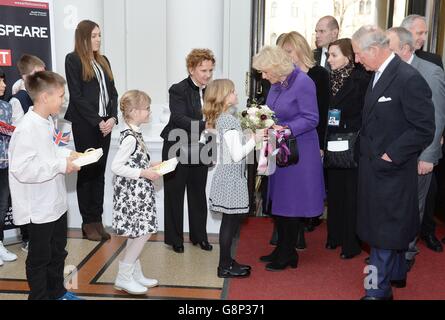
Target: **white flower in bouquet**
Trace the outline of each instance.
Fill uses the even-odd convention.
[[[240,113],[240,118],[241,124],[243,129],[250,129],[254,131],[260,129],[264,129],[269,128],[275,124],[275,113],[266,105],[258,105],[254,104],[254,105],[247,108],[247,109]]]

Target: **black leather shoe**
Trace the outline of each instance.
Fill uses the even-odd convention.
[[[411,271],[412,268],[415,263],[415,258],[414,258],[410,260],[406,260],[407,266],[407,270],[408,272]]]
[[[242,264],[239,264],[237,261],[233,260],[232,263],[234,266],[244,270],[250,271],[251,270],[251,266]]]
[[[443,247],[439,240],[438,240],[434,234],[428,234],[430,235],[422,236],[421,237],[421,238],[425,243],[428,248],[435,252],[441,252],[443,251]]]
[[[245,270],[238,267],[232,263],[232,264],[229,268],[218,267],[217,272],[217,276],[220,278],[238,278],[247,277],[251,274],[249,270]]]
[[[391,280],[390,283],[392,287],[399,288],[405,288],[406,286],[406,279],[402,279],[404,280]]]
[[[388,297],[375,297],[365,296],[360,299],[361,300],[368,300],[372,301],[375,300],[379,300],[386,301],[393,300],[393,296],[392,295]]]
[[[174,251],[177,253],[184,253],[184,247],[183,245],[179,245],[179,246],[174,245],[172,246]]]
[[[298,258],[296,259],[290,260],[284,263],[275,262],[271,262],[267,264],[265,268],[267,271],[271,271],[273,272],[277,271],[281,271],[285,269],[289,266],[294,269],[297,268],[298,262]]]
[[[337,245],[334,245],[328,242],[327,242],[325,246],[326,249],[331,250],[335,250],[337,247]]]
[[[213,249],[212,245],[210,245],[208,241],[202,241],[198,243],[193,242],[193,246],[194,245],[200,244],[198,245],[200,246],[202,250],[209,251],[211,251]]]

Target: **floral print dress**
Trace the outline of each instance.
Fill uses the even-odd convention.
[[[152,181],[141,177],[137,179],[133,179],[121,176],[115,175],[113,183],[114,188],[113,201],[113,219],[112,226],[118,235],[133,238],[141,237],[150,233],[156,233],[158,229],[155,200],[155,190]],[[120,143],[130,135],[136,138],[136,146],[134,151],[127,161],[126,166],[133,168],[145,169],[149,167],[150,161],[150,157],[143,142],[142,134],[131,130],[126,130],[121,132]]]

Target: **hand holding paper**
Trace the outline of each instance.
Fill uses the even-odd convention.
[[[79,155],[77,159],[73,160],[73,164],[80,167],[97,162],[102,156],[103,152],[102,148],[97,149],[92,148],[88,149],[83,153],[78,153],[78,156]]]
[[[167,160],[156,166],[153,166],[151,169],[155,172],[162,176],[170,172],[174,171],[178,163],[178,159],[177,158],[174,158]]]

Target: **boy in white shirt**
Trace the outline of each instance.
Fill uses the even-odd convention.
[[[28,76],[40,71],[44,71],[46,67],[44,62],[36,56],[27,54],[23,54],[17,62],[17,67],[22,79],[15,82],[12,91],[13,96],[9,101],[12,106],[13,111],[12,118],[13,125],[17,126],[19,122],[33,104],[33,102],[26,89],[25,82]]]
[[[59,113],[63,101],[65,80],[58,74],[48,71],[41,71],[29,76],[26,81],[26,86],[30,95],[34,102],[34,107],[26,113],[22,120],[15,130],[10,142],[9,155],[9,181],[12,203],[14,224],[19,225],[29,224],[29,250],[26,262],[26,270],[27,278],[30,289],[29,299],[65,299],[74,300],[80,299],[71,293],[67,292],[64,286],[64,262],[67,255],[65,249],[67,241],[67,212],[68,208],[65,181],[65,175],[80,170],[72,162],[78,155],[74,152],[57,146],[53,141],[54,123],[48,117]]]

